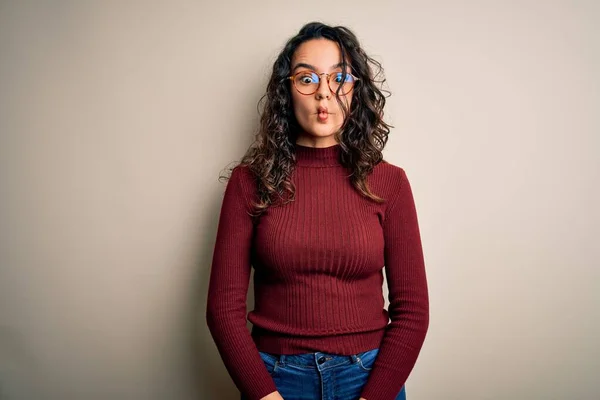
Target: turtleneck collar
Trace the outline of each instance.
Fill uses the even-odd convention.
[[[339,143],[328,147],[317,148],[300,145],[296,143],[295,145],[296,159],[296,166],[315,166],[319,167],[328,166],[337,166],[341,165],[339,160],[341,152],[341,147]]]

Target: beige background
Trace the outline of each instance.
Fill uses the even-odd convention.
[[[383,63],[392,93],[386,115],[394,126],[384,157],[408,171],[419,212],[430,287],[431,325],[421,356],[407,383],[409,400],[556,399],[600,399],[600,287],[599,252],[600,3],[595,1],[258,1],[246,2],[121,2],[1,1],[0,6],[0,268],[0,399],[20,399],[238,399],[238,394],[222,364],[204,321],[206,289],[223,186],[217,179],[224,166],[240,158],[257,126],[256,106],[276,53],[304,23],[315,19],[352,27],[368,52]]]

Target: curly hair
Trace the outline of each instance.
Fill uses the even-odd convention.
[[[335,133],[335,139],[341,146],[340,163],[351,172],[348,176],[352,185],[364,196],[378,203],[386,201],[371,192],[366,183],[366,179],[376,165],[383,160],[382,151],[387,142],[391,126],[383,121],[383,110],[386,101],[382,91],[376,85],[385,82],[385,78],[376,80],[379,75],[383,77],[381,64],[366,54],[354,33],[344,26],[331,26],[318,22],[310,22],[303,26],[296,36],[289,39],[275,60],[266,91],[259,101],[260,124],[253,143],[242,158],[240,165],[249,167],[257,182],[258,203],[253,204],[254,211],[253,216],[258,217],[271,205],[275,206],[282,200],[284,204],[295,199],[295,187],[290,178],[295,166],[296,159],[294,148],[300,129],[293,111],[291,93],[291,85],[286,78],[290,75],[292,57],[295,51],[302,43],[314,39],[327,39],[339,44],[342,58],[342,71],[346,71],[349,59],[352,73],[359,78],[353,89],[353,98],[350,109],[336,96],[344,116],[344,121],[340,130]]]

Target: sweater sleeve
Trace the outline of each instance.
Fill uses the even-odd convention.
[[[378,354],[366,384],[363,388],[361,396],[368,400],[394,400],[405,383],[415,364],[425,339],[429,323],[429,302],[425,266],[416,209],[410,184],[404,170],[398,167],[400,174],[397,191],[390,196],[390,202],[387,208],[383,226],[385,243],[384,251],[386,277],[389,290],[389,305],[388,309],[391,322],[387,326]]]
[[[250,400],[257,400],[277,390],[274,382],[268,372],[246,325],[247,295],[251,271],[251,249],[254,227],[250,212],[250,204],[247,200],[247,177],[238,165],[233,170],[226,187],[221,207],[209,281],[206,314],[207,325],[227,370],[238,389]]]

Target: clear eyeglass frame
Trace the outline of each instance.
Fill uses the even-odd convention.
[[[344,76],[343,72],[322,73],[318,73],[312,70],[303,70],[298,72],[293,75],[286,77],[286,80],[291,80],[294,87],[300,94],[305,95],[311,95],[317,92],[320,82],[322,75],[325,75],[327,80],[328,86],[332,93],[336,94],[337,88],[333,88],[331,84],[331,76]],[[314,88],[314,90],[307,87],[301,89],[297,86],[296,82],[298,77],[302,75],[306,75],[308,74],[317,77],[318,81],[311,84]],[[350,93],[354,88],[356,81],[359,81],[361,79],[350,73],[346,73],[346,78],[351,77],[351,81],[345,83],[351,83],[347,91],[344,91],[343,84],[339,94],[340,95],[346,95]]]

